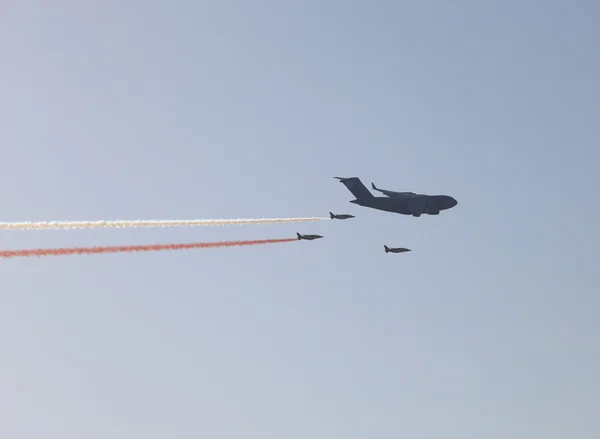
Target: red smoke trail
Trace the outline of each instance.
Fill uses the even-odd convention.
[[[4,258],[40,256],[55,256],[79,254],[95,254],[112,253],[135,252],[161,251],[168,250],[180,250],[206,248],[242,246],[290,242],[296,241],[296,238],[286,238],[282,239],[249,240],[243,241],[229,241],[206,243],[166,244],[119,246],[89,247],[56,248],[52,249],[5,250],[0,252],[0,258]]]

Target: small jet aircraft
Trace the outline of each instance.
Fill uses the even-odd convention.
[[[342,220],[351,218],[355,218],[355,216],[348,214],[334,214],[331,212],[329,212],[330,214],[331,219],[338,219]]]
[[[321,238],[323,238],[323,236],[319,235],[302,235],[298,233],[297,234],[297,239],[300,240],[313,240]]]
[[[344,184],[347,188],[356,198],[350,202],[361,206],[383,211],[419,217],[423,214],[434,215],[438,215],[440,211],[450,209],[454,207],[458,204],[456,199],[447,195],[433,195],[419,194],[412,192],[397,192],[377,188],[372,182],[372,188],[387,195],[385,196],[374,196],[364,185],[358,177],[343,178],[341,177],[334,177]]]
[[[404,248],[390,248],[386,245],[384,245],[385,253],[390,253],[388,252],[397,253],[410,252],[411,250],[412,249]]]

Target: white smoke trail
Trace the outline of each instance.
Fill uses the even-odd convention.
[[[111,228],[170,227],[191,227],[212,226],[235,225],[260,224],[285,223],[307,222],[314,221],[329,220],[329,217],[302,217],[298,218],[273,218],[251,219],[206,219],[184,220],[137,220],[83,221],[56,221],[34,222],[0,222],[0,230],[45,230],[68,229]]]

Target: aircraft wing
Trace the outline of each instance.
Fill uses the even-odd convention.
[[[372,182],[371,184],[373,189],[380,192],[389,197],[394,198],[405,198],[415,196],[417,195],[413,192],[400,192],[388,190],[377,188],[375,184]]]
[[[380,192],[389,197],[390,195],[387,193],[388,191],[377,188],[373,181],[371,183],[372,189]]]

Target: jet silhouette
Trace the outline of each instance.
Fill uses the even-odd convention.
[[[348,214],[334,214],[331,212],[329,212],[330,214],[331,219],[338,219],[342,220],[351,218],[355,218],[355,216]]]
[[[397,253],[410,252],[411,250],[407,248],[390,248],[386,245],[384,245],[385,253],[390,253],[388,252]]]
[[[383,211],[419,217],[423,214],[434,215],[438,215],[440,211],[450,209],[454,207],[458,204],[456,199],[447,195],[433,195],[419,194],[412,192],[398,192],[381,189],[378,189],[372,182],[372,188],[387,195],[385,196],[374,196],[364,185],[358,177],[343,178],[341,177],[334,177],[344,184],[347,188],[356,198],[350,202],[361,206]]]
[[[313,240],[321,238],[323,238],[323,236],[319,235],[302,235],[298,233],[297,234],[297,239],[300,240]]]

